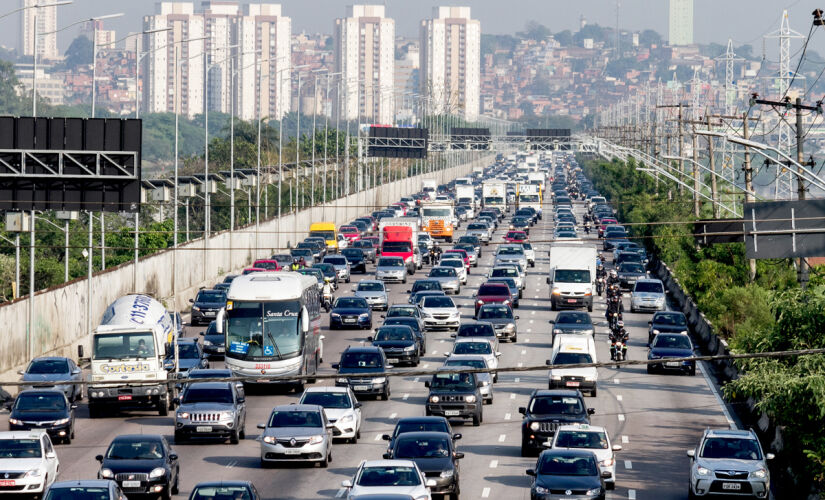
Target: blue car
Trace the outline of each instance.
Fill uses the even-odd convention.
[[[330,329],[372,329],[372,316],[370,307],[366,299],[359,297],[338,297],[334,303],[330,315]]]
[[[669,358],[689,358],[694,356],[694,348],[688,335],[679,333],[659,333],[649,345],[648,360],[661,360],[660,362],[647,364],[647,372],[652,373],[655,371],[675,371],[691,375],[695,375],[696,369],[696,362],[693,360],[677,361],[668,361]]]

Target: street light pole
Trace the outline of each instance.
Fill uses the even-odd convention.
[[[92,17],[88,20],[93,22],[93,59],[92,64],[93,68],[92,83],[92,101],[91,118],[95,118],[96,94],[96,72],[97,42],[97,21],[108,19],[123,17],[123,13]]]

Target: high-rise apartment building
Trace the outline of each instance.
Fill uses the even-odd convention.
[[[462,116],[470,122],[478,118],[480,99],[480,39],[481,35],[480,22],[471,18],[470,7],[442,7],[433,8],[433,18],[422,21],[420,31],[420,73],[419,78],[421,93],[433,99],[434,113],[448,113]]]
[[[394,52],[395,30],[394,20],[385,17],[385,7],[380,5],[352,5],[347,7],[347,17],[336,19],[334,29],[335,71],[341,73],[342,83],[342,117],[348,120],[354,120],[360,116],[364,122],[390,124],[394,123]]]
[[[668,36],[669,44],[676,46],[693,44],[694,6],[694,0],[669,0],[669,31]]]
[[[35,34],[50,33],[46,35],[41,35],[37,41],[38,58],[45,59],[55,59],[60,56],[57,46],[57,36],[55,32],[57,28],[57,6],[29,8],[39,3],[50,3],[40,0],[20,0],[21,6],[26,9],[21,12],[22,25],[20,31],[21,35],[20,48],[23,56],[32,56],[35,51]]]

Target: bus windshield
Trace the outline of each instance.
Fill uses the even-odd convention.
[[[226,356],[241,359],[258,360],[262,358],[279,359],[293,358],[300,355],[303,347],[303,336],[300,330],[299,319],[302,307],[298,300],[274,302],[234,302],[231,309],[226,310]]]

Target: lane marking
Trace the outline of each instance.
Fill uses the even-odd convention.
[[[528,338],[529,339],[525,339],[525,343],[530,343],[530,339]],[[530,333],[533,331],[530,329],[528,329],[527,332]]]
[[[625,468],[629,470],[630,470],[634,467],[632,467],[632,462],[629,460],[625,460],[624,463]]]
[[[419,377],[416,377],[412,380],[416,383],[420,382],[419,381]]]
[[[617,416],[619,421],[621,422],[625,421],[625,415],[623,414],[618,414]]]
[[[516,398],[516,394],[515,393],[511,393],[510,398],[510,399],[514,399]]]
[[[628,499],[631,500],[635,500],[636,498],[636,490],[632,489],[628,490]]]
[[[406,392],[404,395],[403,393],[402,400],[408,400],[409,396],[408,392],[407,394]]]
[[[622,401],[623,399],[622,395],[616,395],[617,402],[618,401]]]
[[[438,354],[438,351],[437,350],[433,350],[432,353],[434,355]]]
[[[440,342],[441,343],[445,343],[445,339],[441,339]]]
[[[335,498],[339,498],[343,497],[347,490],[348,489],[341,487],[337,492],[335,496]]]
[[[425,363],[422,368],[425,369],[429,368],[430,365],[427,363]]]
[[[489,465],[489,468],[497,468],[498,464],[498,460],[492,460]]]
[[[397,417],[397,413],[391,413],[389,416],[390,419],[395,419]]]
[[[738,427],[736,423],[733,419],[725,403],[719,394],[708,373],[705,369],[705,362],[698,362],[699,371],[702,373],[707,385],[713,394],[723,413],[731,430],[738,430]]]
[[[618,378],[614,378],[613,380],[614,384],[617,384],[617,386],[620,382]]]
[[[622,435],[621,438],[622,443],[625,444],[629,443],[629,437],[625,435]]]
[[[374,440],[377,441],[381,440],[382,438],[382,434],[378,434],[376,435]]]
[[[532,320],[529,320],[529,323],[532,324],[534,323],[534,320],[530,319]]]
[[[518,377],[514,379],[515,384],[516,383],[519,383],[520,381],[520,377],[519,379]]]
[[[498,442],[504,442],[506,440],[506,436],[505,434],[501,434],[498,439]]]
[[[535,315],[536,313],[536,311],[531,311],[531,315]]]
[[[482,492],[481,497],[484,498],[488,498],[490,494],[490,489],[489,487],[485,487]]]
[[[509,413],[505,413],[504,418],[504,420],[510,420],[511,418],[511,414]]]

